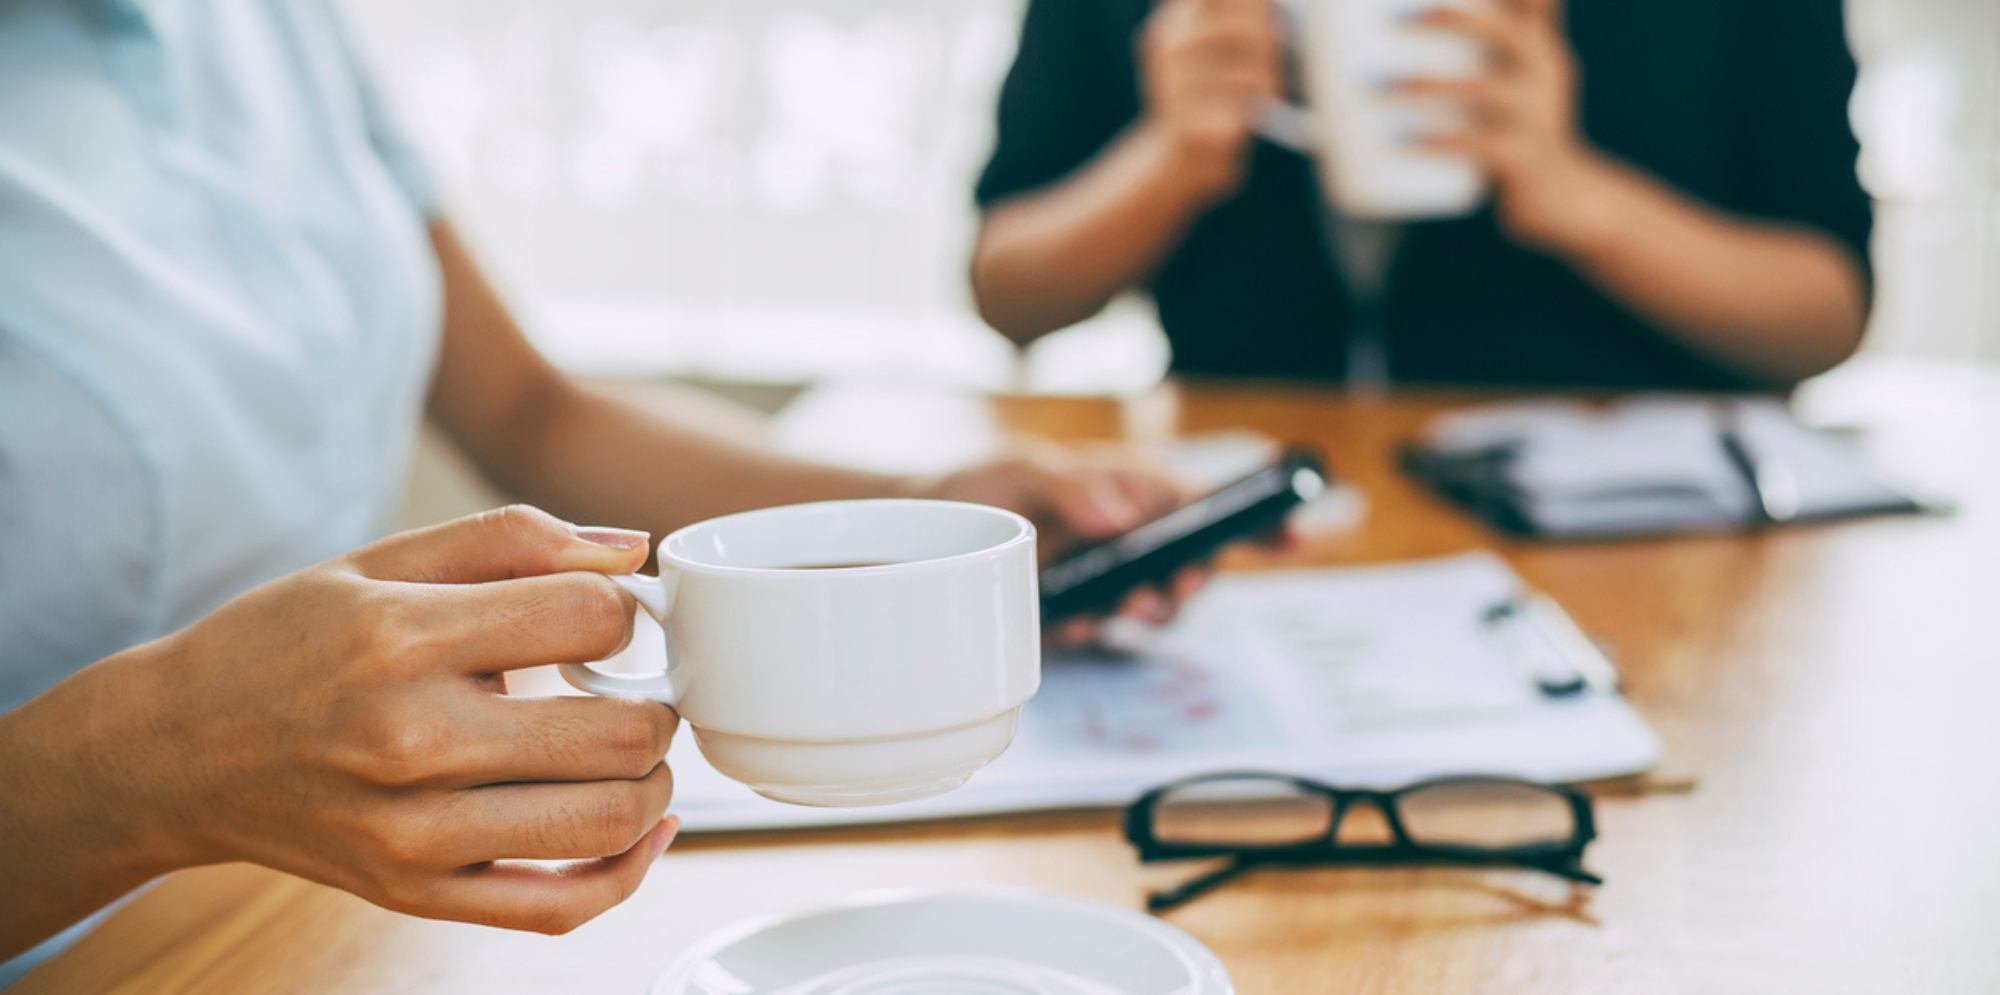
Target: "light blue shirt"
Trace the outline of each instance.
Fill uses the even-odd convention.
[[[442,289],[425,230],[434,202],[422,168],[387,120],[334,14],[319,0],[8,0],[0,3],[0,711],[10,710],[96,659],[185,626],[251,586],[350,549],[382,533],[395,512],[440,334]],[[0,965],[0,986],[23,965]]]

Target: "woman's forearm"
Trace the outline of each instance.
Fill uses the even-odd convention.
[[[1498,224],[1516,244],[1561,258],[1609,296],[1712,361],[1757,381],[1786,385],[1830,368],[1854,352],[1862,335],[1867,299],[1859,262],[1831,237],[1811,229],[1735,216],[1708,206],[1598,151],[1584,138],[1578,108],[1582,73],[1564,27],[1561,3],[1438,7],[1418,17],[1426,28],[1464,37],[1503,56],[1472,77],[1402,79],[1395,87],[1409,97],[1457,102],[1465,110],[1459,123],[1421,138],[1432,151],[1469,158],[1492,180]]]
[[[534,349],[451,226],[440,222],[431,233],[447,291],[443,344],[429,410],[490,480],[513,498],[533,503],[569,520],[645,530],[657,536],[693,522],[739,510],[792,502],[893,495],[909,486],[899,478],[828,466],[788,456],[740,427],[694,412],[681,417],[627,401],[561,373]]]
[[[149,735],[145,686],[150,677],[135,659],[149,651],[141,646],[85,670],[45,694],[0,717],[0,841],[0,937],[0,961],[14,957],[162,873],[195,861],[172,846],[173,830],[139,815],[148,808],[137,786],[126,782],[142,761],[130,752]],[[104,679],[113,670],[121,679]]]
[[[691,419],[670,418],[592,386],[566,379],[567,389],[529,445],[520,450],[520,472],[501,482],[514,494],[570,520],[611,523],[646,530],[658,537],[687,524],[725,514],[762,507],[810,501],[883,497],[911,493],[912,484],[903,478],[826,465],[785,454],[772,445],[725,430],[701,426]]]
[[[1177,149],[1167,129],[1140,124],[1131,129],[1078,172],[1052,186],[1002,202],[987,210],[974,251],[971,276],[978,307],[987,323],[1022,344],[1094,315],[1120,292],[1141,282],[1181,239],[1190,223],[1233,179]]]
[[[1828,235],[1812,229],[1733,216],[1700,203],[1643,174],[1607,160],[1598,160],[1589,177],[1576,184],[1567,228],[1538,241],[1623,305],[1671,332],[1692,349],[1757,380],[1786,384],[1823,372],[1850,356],[1859,345],[1867,315],[1863,272],[1851,252]]]

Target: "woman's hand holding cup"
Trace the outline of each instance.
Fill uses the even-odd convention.
[[[604,659],[628,641],[633,602],[606,574],[631,572],[648,557],[644,534],[578,530],[534,509],[510,508],[391,538],[252,590],[181,632],[110,658],[22,709],[16,746],[52,759],[28,784],[9,784],[13,801],[69,812],[68,821],[29,821],[43,832],[73,831],[67,842],[128,873],[118,891],[176,867],[246,859],[347,890],[389,909],[429,916],[558,934],[585,922],[631,895],[678,825],[665,817],[673,780],[663,760],[678,720],[668,707],[640,699],[507,697],[501,673],[526,666]],[[515,860],[573,861],[554,868]],[[75,900],[107,902],[117,891]]]
[[[1488,54],[1486,73],[1469,78],[1417,78],[1398,82],[1397,89],[1411,97],[1448,99],[1462,106],[1464,127],[1423,136],[1418,140],[1431,150],[1468,157],[1491,179],[1499,221],[1510,238],[1527,247],[1554,251],[1573,248],[1595,228],[1616,221],[1598,204],[1612,165],[1584,139],[1578,121],[1579,74],[1575,56],[1565,36],[1560,0],[1488,0],[1475,4],[1438,5],[1419,16],[1423,28],[1466,36],[1480,43]]]
[[[1241,184],[1259,116],[1283,91],[1283,47],[1276,10],[1270,0],[1166,0],[1152,13],[1139,40],[1140,80],[1144,104],[1142,127],[1159,137],[1196,199],[1206,202],[1226,197]]]

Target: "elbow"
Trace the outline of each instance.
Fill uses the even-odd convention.
[[[1825,373],[1841,365],[1859,353],[1865,341],[1872,310],[1872,290],[1857,268],[1853,267],[1844,282],[1843,292],[1835,296],[1813,337],[1814,347],[1802,354],[1795,382]]]
[[[1045,335],[1058,329],[1041,322],[1034,321],[1031,316],[975,290],[976,311],[985,323],[1015,345],[1025,347]]]
[[[1788,319],[1773,315],[1768,317],[1774,326],[1791,325],[1791,332],[1774,337],[1764,362],[1756,363],[1751,375],[1768,381],[1771,386],[1789,390],[1803,381],[1832,370],[1857,355],[1864,344],[1872,313],[1873,289],[1863,265],[1843,252],[1813,291],[1807,292],[1792,308]]]
[[[1079,252],[1061,241],[1038,235],[1022,216],[1012,209],[987,215],[974,246],[968,274],[977,314],[991,327],[1016,344],[1024,346],[1044,336],[1093,317],[1103,309],[1121,287],[1096,271],[1097,267],[1078,261]]]
[[[1789,345],[1757,357],[1746,356],[1730,364],[1753,388],[1789,392],[1805,381],[1833,370],[1858,353],[1863,340],[1863,322],[1858,318],[1852,321],[1828,322],[1820,325],[1810,332],[1794,336]]]
[[[1824,372],[1838,366],[1857,355],[1865,342],[1870,313],[1862,307],[1833,331],[1824,367],[1819,372]]]
[[[1037,295],[1032,285],[1006,278],[1004,264],[991,258],[983,246],[974,254],[969,276],[976,312],[986,324],[1018,346],[1024,346],[1071,323],[1052,321],[1033,306]]]
[[[1873,324],[1876,290],[1872,268],[1860,259],[1849,257],[1847,270],[1848,306],[1838,325],[1835,340],[1835,354],[1828,368],[1840,365],[1860,352],[1866,341],[1868,333]]]
[[[1812,345],[1793,349],[1789,353],[1745,371],[1753,381],[1762,381],[1765,387],[1789,392],[1805,381],[1835,369],[1858,353],[1863,341],[1863,322],[1858,319],[1851,323],[1824,327],[1813,336]]]
[[[1871,323],[1875,294],[1873,275],[1865,260],[1844,246],[1830,246],[1834,258],[1830,260],[1832,271],[1825,296],[1827,311],[1821,321],[1814,367],[1800,379],[1825,373],[1852,358],[1861,350]]]

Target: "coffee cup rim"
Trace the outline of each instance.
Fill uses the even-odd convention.
[[[1037,529],[1026,517],[1006,509],[978,503],[924,498],[867,498],[795,503],[751,510],[708,519],[677,529],[658,542],[657,553],[663,565],[670,564],[679,571],[738,576],[795,576],[803,578],[874,573],[943,567],[1034,543]],[[861,566],[822,567],[808,570],[797,567],[732,566],[693,560],[674,549],[694,533],[734,522],[799,513],[802,509],[832,509],[848,506],[879,508],[894,505],[917,507],[943,507],[986,515],[1006,521],[1016,527],[1012,535],[1001,541],[972,550],[940,557]]]

